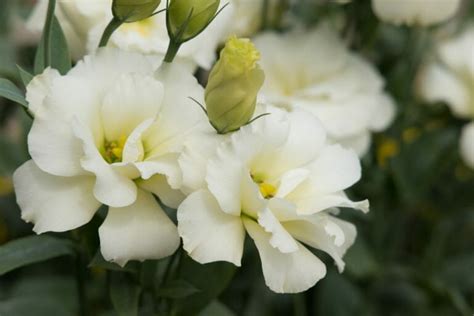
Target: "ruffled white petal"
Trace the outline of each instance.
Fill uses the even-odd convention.
[[[461,135],[460,146],[461,155],[467,165],[474,169],[474,122],[470,123],[464,127]]]
[[[101,248],[101,253],[106,260],[111,261],[123,266],[130,260],[136,260],[143,261],[149,259],[160,259],[168,256],[175,252],[179,245],[179,238],[176,227],[161,208],[150,193],[139,191],[135,203],[125,207],[118,208],[110,207],[107,216],[105,220],[99,229],[99,233]]]
[[[49,231],[61,232],[77,228],[89,222],[101,203],[95,199],[92,193],[92,189],[94,185],[94,178],[90,176],[61,177],[48,174],[39,169],[32,160],[29,160],[15,171],[13,178],[17,201],[22,211],[22,217],[25,221],[34,223],[33,230],[37,233],[41,233]]]
[[[272,212],[271,208],[266,208],[258,213],[258,223],[266,232],[271,234],[271,237],[269,241],[271,246],[277,249],[283,253],[291,253],[299,250],[297,242],[293,238],[286,230]]]
[[[96,147],[91,134],[89,130],[85,127],[78,120],[74,120],[73,125],[74,133],[83,143],[84,156],[81,161],[81,166],[86,170],[94,174],[96,178],[94,189],[94,195],[98,200],[107,205],[114,207],[122,207],[127,206],[133,203],[137,196],[137,188],[135,183],[127,175],[120,172],[106,162],[100,154]]]
[[[242,222],[239,216],[229,215],[222,211],[212,194],[206,190],[200,190],[188,196],[178,209],[178,229],[183,241],[183,247],[193,259],[201,263],[205,263],[217,261],[229,261],[240,267],[243,248],[245,233]]]
[[[319,214],[306,221],[305,219],[285,222],[284,227],[298,240],[310,246],[327,252],[334,260],[340,272],[344,270],[345,265],[342,258],[347,250],[354,242],[357,234],[355,226],[350,223],[325,214]]]
[[[115,81],[115,85],[108,91],[104,98],[101,113],[105,138],[110,141],[114,141],[118,140],[122,137],[128,137],[137,126],[144,121],[151,118],[155,118],[161,108],[164,93],[162,84],[151,76],[145,76],[142,74],[124,74]]]
[[[304,291],[308,289],[326,275],[326,268],[323,262],[302,245],[298,244],[300,250],[290,253],[283,253],[271,246],[270,242],[271,234],[265,232],[257,223],[244,217],[243,221],[247,231],[254,241],[259,252],[262,264],[262,268],[266,284],[273,291],[279,293],[296,293]]]
[[[51,87],[53,83],[56,79],[60,77],[60,73],[56,70],[48,67],[43,72],[43,73],[33,78],[28,85],[26,91],[26,99],[28,102],[28,110],[32,112],[36,117],[41,117],[42,115],[44,104],[45,99],[51,91]]]
[[[147,180],[140,179],[136,181],[137,185],[141,188],[154,194],[166,205],[172,208],[177,209],[178,207],[184,199],[185,195],[179,190],[174,189],[169,185],[166,177],[162,175],[156,175]]]

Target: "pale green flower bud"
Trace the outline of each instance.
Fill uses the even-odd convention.
[[[112,10],[114,17],[120,21],[125,23],[129,23],[139,21],[147,18],[151,16],[159,5],[162,0],[114,0],[112,6]]]
[[[220,2],[219,0],[171,0],[168,9],[168,24],[170,36],[177,42],[184,42],[196,36],[204,30],[214,18],[218,9]]]
[[[260,55],[251,41],[247,39],[240,39],[234,36],[229,39],[220,54],[220,59],[213,68],[210,74],[208,83],[205,92],[205,99],[208,117],[210,122],[217,131],[223,134],[237,130],[242,126],[248,124],[255,112],[257,94],[264,82],[264,72],[257,63],[260,57]]]

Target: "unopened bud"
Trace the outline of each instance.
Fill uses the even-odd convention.
[[[162,0],[113,0],[112,9],[113,14],[115,18],[124,23],[129,23],[139,21],[147,18],[151,16],[159,5]]]
[[[239,39],[234,36],[229,39],[220,54],[220,58],[211,71],[205,93],[205,99],[208,116],[211,123],[218,132],[223,134],[237,130],[242,126],[247,124],[251,119],[255,111],[257,95],[264,81],[264,72],[257,63],[260,57],[260,55],[251,41],[247,39]]]
[[[184,42],[200,34],[209,24],[214,18],[219,6],[220,2],[219,0],[171,0],[168,9],[168,26],[170,35],[178,42]]]

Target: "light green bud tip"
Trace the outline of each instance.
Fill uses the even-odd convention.
[[[112,9],[113,14],[115,18],[125,23],[129,23],[139,21],[147,18],[151,16],[159,5],[162,0],[113,0]]]
[[[170,35],[178,42],[184,42],[196,36],[204,30],[214,18],[219,6],[220,2],[219,0],[171,0],[168,9],[169,19]]]
[[[260,57],[260,55],[251,41],[247,39],[240,39],[234,36],[227,41],[225,46],[221,52],[219,60],[211,71],[205,93],[205,98],[207,111],[210,122],[219,133],[223,134],[237,130],[242,126],[247,124],[253,116],[255,111],[257,95],[264,81],[264,72],[257,63]]]

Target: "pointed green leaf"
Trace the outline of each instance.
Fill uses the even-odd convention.
[[[34,76],[24,69],[19,65],[16,65],[17,67],[18,72],[21,79],[26,89],[27,86],[34,77]]]
[[[116,312],[120,316],[136,316],[138,313],[139,301],[141,289],[137,284],[133,282],[132,278],[127,274],[119,272],[111,272],[110,293],[111,300]]]
[[[45,33],[44,33],[36,52],[34,68],[35,74],[39,74],[43,72],[43,70],[49,66],[58,70],[62,74],[66,74],[71,67],[71,59],[65,35],[56,17],[52,18],[51,38],[50,43],[51,65],[45,65],[45,57],[44,59],[46,41],[45,40]]]
[[[200,290],[195,287],[195,286],[184,280],[173,280],[158,290],[157,293],[159,296],[167,298],[183,298],[199,292]]]
[[[0,78],[0,97],[3,97],[26,107],[28,107],[28,104],[21,90],[17,87],[10,81],[6,79]]]
[[[31,264],[66,255],[74,255],[75,253],[74,246],[72,242],[66,239],[62,239],[46,235],[37,236],[37,234],[12,241],[0,247],[0,276],[15,269]]]

